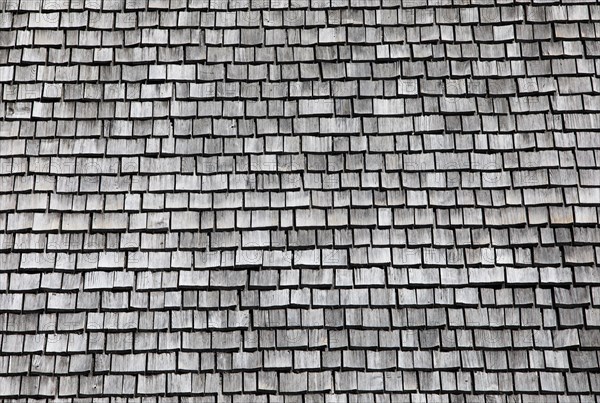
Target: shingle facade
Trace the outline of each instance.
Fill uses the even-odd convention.
[[[0,0],[0,369],[0,398],[10,401],[97,402],[120,401],[263,402],[593,402],[600,393],[600,7],[597,1],[419,0]]]

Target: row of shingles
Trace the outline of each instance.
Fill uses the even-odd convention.
[[[404,371],[384,374],[375,372],[362,373],[348,372],[335,372],[335,389],[337,393],[348,391],[371,391],[376,393],[384,390],[409,392],[415,390],[433,392],[469,392],[473,390],[479,393],[503,393],[526,392],[536,394],[541,390],[545,392],[564,392],[567,388],[570,393],[587,393],[598,390],[597,378],[592,376],[592,388],[590,389],[586,373],[567,374],[566,381],[564,376],[557,373],[547,372],[540,372],[528,373],[527,378],[521,379],[516,375],[509,373],[460,372],[455,375],[451,372],[420,372]],[[305,374],[301,373],[290,378],[286,376],[285,381],[299,382],[301,387],[306,381]],[[286,387],[285,392],[293,392]]]
[[[474,390],[479,393],[505,393],[524,392],[535,393],[540,391],[547,392],[564,392],[568,389],[572,393],[591,393],[586,373],[572,374],[563,375],[559,373],[541,371],[530,373],[524,379],[509,372],[492,373],[476,372],[472,374],[467,372],[456,373],[448,371],[425,372],[407,371],[391,373],[373,372],[361,373],[345,371],[341,372],[308,373],[304,372],[275,374],[267,372],[259,372],[256,377],[251,374],[223,374],[224,393],[255,392],[257,377],[258,379],[258,389],[263,392],[278,392],[288,394],[303,394],[307,391],[314,392],[333,389],[338,393],[352,391],[381,393],[385,390],[406,392],[416,390],[431,392],[469,392]],[[594,392],[598,389],[596,376],[592,376]],[[264,378],[270,379],[270,384],[266,385]],[[189,382],[190,376],[180,377]],[[249,385],[242,385],[246,378]],[[474,385],[471,377],[474,376]]]
[[[238,120],[234,119],[215,119],[212,123],[217,133],[207,137],[206,125],[211,123],[210,119],[177,119],[174,139],[167,138],[169,133],[158,133],[152,138],[144,138],[150,135],[152,126],[139,121],[135,124],[119,121],[107,129],[113,132],[110,140],[86,138],[70,139],[76,126],[55,122],[50,133],[35,139],[18,133],[43,128],[41,124],[33,125],[24,122],[4,121],[1,126],[5,145],[0,155],[3,159],[5,172],[9,166],[18,173],[26,173],[27,167],[37,174],[117,174],[120,166],[122,171],[137,169],[147,175],[154,164],[168,163],[168,173],[172,173],[172,166],[184,168],[181,173],[187,173],[195,167],[206,174],[237,171],[273,171],[278,168],[300,172],[308,162],[308,170],[314,171],[322,159],[327,159],[328,171],[339,172],[344,169],[361,171],[357,164],[364,158],[364,171],[375,171],[374,164],[380,164],[383,172],[409,168],[400,156],[394,157],[394,152],[425,153],[421,156],[409,155],[405,159],[421,159],[412,162],[414,168],[433,169],[443,163],[444,153],[457,148],[464,166],[472,159],[472,169],[480,168],[478,159],[488,158],[498,166],[502,155],[510,159],[505,168],[511,170],[519,168],[519,158],[523,160],[522,169],[532,168],[531,161],[540,158],[544,160],[544,167],[552,169],[578,166],[585,170],[586,182],[592,183],[587,170],[594,167],[593,160],[598,143],[594,133],[587,131],[555,133],[543,130],[513,133],[509,130],[498,135],[498,122],[483,116],[487,134],[478,134],[482,126],[472,127],[469,117],[409,117],[404,119],[387,117],[365,118],[315,118]],[[145,155],[155,157],[159,154],[170,159],[154,162],[147,158],[140,161],[136,158]],[[334,132],[334,125],[348,125],[341,133]],[[351,135],[360,133],[362,123],[366,136],[356,138]],[[400,125],[407,126],[406,134],[398,134]],[[110,157],[103,163],[92,158],[101,156]],[[240,130],[240,137],[233,137],[231,129]],[[280,154],[293,154],[301,151],[306,154],[285,157]],[[298,137],[282,137],[293,130]],[[205,156],[191,160],[197,152],[203,152]],[[62,138],[46,138],[55,134],[59,130]],[[82,155],[81,163],[72,159],[74,155]],[[458,133],[455,126],[461,127],[461,119],[464,133]],[[119,157],[135,157],[130,160],[118,161]],[[449,134],[434,134],[447,129]],[[23,157],[30,157],[32,162],[25,161]],[[482,153],[494,153],[485,157]],[[352,154],[345,157],[339,153]]]
[[[221,0],[182,2],[175,7],[171,4],[167,7],[159,2],[124,2],[107,0],[101,8],[99,4],[85,4],[85,8],[91,11],[118,12],[122,11],[143,13],[148,11],[161,13],[211,10],[215,14],[229,15],[250,10],[257,12],[269,13],[273,16],[270,20],[277,20],[277,14],[310,11],[318,11],[332,15],[350,15],[354,17],[363,13],[369,16],[368,21],[375,21],[375,14],[378,22],[392,24],[396,22],[395,18],[400,15],[399,21],[407,26],[426,22],[414,19],[415,14],[422,19],[433,18],[439,23],[456,23],[460,21],[467,23],[498,24],[502,22],[518,22],[525,19],[534,22],[558,22],[585,21],[597,19],[600,11],[597,5],[587,2],[574,3],[566,5],[534,5],[506,4],[498,8],[489,6],[480,7],[464,4],[425,8],[428,4],[416,2],[388,4],[377,2],[365,2],[357,9],[348,9],[348,1],[336,1],[334,5],[327,2],[291,1],[265,1],[253,2],[245,1],[229,2]],[[54,5],[46,3],[41,7],[44,12],[65,12],[70,8],[73,12],[85,9],[76,5]],[[19,11],[39,12],[39,4],[24,1]],[[17,11],[16,2],[7,4],[6,11]]]
[[[7,83],[13,77],[24,82],[33,81],[33,70],[11,65],[16,61],[23,61],[33,65],[49,63],[50,67],[63,64],[70,59],[81,65],[68,68],[57,68],[58,77],[63,77],[63,72],[77,73],[79,71],[88,72],[88,64],[95,62],[104,65],[111,62],[124,63],[128,65],[157,60],[163,63],[172,62],[184,57],[190,62],[207,60],[212,63],[229,61],[263,63],[276,59],[285,64],[300,63],[314,70],[315,62],[340,61],[363,63],[370,61],[368,57],[385,59],[409,60],[413,49],[414,59],[423,60],[428,58],[426,53],[433,53],[436,59],[441,59],[440,52],[444,48],[443,44],[433,45],[399,45],[377,36],[370,38],[371,46],[359,46],[362,42],[344,36],[335,42],[331,39],[322,39],[322,45],[311,47],[309,41],[295,43],[293,39],[286,38],[286,31],[262,31],[258,29],[253,31],[265,36],[263,41],[260,37],[252,42],[244,36],[239,40],[248,42],[249,48],[220,48],[230,43],[223,43],[223,39],[218,36],[214,39],[206,33],[213,30],[203,31],[209,44],[201,47],[181,46],[168,48],[165,39],[148,39],[140,34],[130,40],[141,47],[115,48],[122,41],[112,40],[99,36],[92,38],[79,38],[79,41],[89,41],[88,46],[105,46],[99,49],[75,47],[67,41],[64,49],[51,48],[47,49],[40,46],[63,46],[65,42],[63,37],[47,38],[49,34],[45,31],[37,31],[36,47],[13,50],[3,49],[3,57],[8,64],[2,68],[2,80]],[[471,35],[465,35],[463,44],[447,45],[451,51],[449,56],[451,60],[477,60],[480,46],[483,59],[491,60],[499,58],[490,56],[492,50],[504,52],[504,46],[501,42],[498,49],[494,49],[485,44],[478,45],[470,43],[473,39]],[[552,56],[564,55],[573,57],[582,53],[582,47],[577,44],[581,41],[565,42],[566,53],[562,52],[562,42],[552,46],[542,43],[543,55]],[[530,56],[540,52],[540,47],[525,43],[521,44],[510,45],[508,55],[514,58],[521,55],[521,49]],[[9,31],[8,38],[6,47],[16,46],[18,37],[15,31]],[[151,70],[151,79],[159,79],[164,67],[154,66]],[[51,72],[51,69],[41,69],[40,74]],[[593,47],[585,49],[594,57]],[[314,72],[310,72],[302,78],[309,79]],[[383,41],[391,45],[374,46]],[[143,68],[128,68],[133,73]],[[290,45],[285,48],[273,48],[282,45]],[[266,47],[254,48],[262,43]],[[241,70],[240,66],[231,70]],[[471,32],[467,26],[467,33]],[[67,33],[77,31],[63,31]],[[68,77],[65,82],[71,81]],[[103,74],[108,74],[102,69]]]
[[[595,374],[577,373],[562,374],[557,372],[544,371],[515,374],[511,372],[472,372],[436,371],[432,372],[416,371],[376,372],[359,373],[355,371],[331,372],[307,372],[279,373],[263,371],[256,373],[226,373],[221,376],[217,374],[169,374],[147,375],[97,375],[90,379],[79,379],[75,376],[60,377],[60,388],[55,380],[44,377],[27,376],[3,378],[11,382],[2,393],[7,396],[34,394],[40,396],[72,396],[78,393],[85,396],[99,396],[105,393],[112,394],[145,396],[150,395],[187,395],[256,393],[279,393],[303,395],[308,391],[313,393],[334,392],[363,392],[380,393],[384,391],[406,393],[412,391],[428,392],[497,393],[564,393],[587,394],[598,391],[598,380]]]
[[[559,372],[520,372],[518,376],[525,376],[528,382],[522,383],[516,382],[513,387],[512,373],[499,371],[503,368],[502,362],[507,365],[507,357],[496,353],[484,354],[469,354],[463,351],[461,360],[466,360],[472,373],[478,380],[484,382],[480,386],[483,391],[492,392],[492,391],[505,393],[514,391],[527,392],[536,392],[537,388],[533,385],[525,386],[529,382],[537,380],[538,376],[542,378],[542,383],[547,382],[549,378],[558,383],[552,387],[548,384],[541,389],[545,391],[565,391],[565,376]],[[458,391],[453,385],[451,372],[444,373],[439,370],[450,369],[459,365],[461,358],[458,353],[444,352],[437,353],[433,358],[446,359],[440,368],[433,368],[432,357],[425,352],[417,352],[413,353],[404,353],[397,358],[404,363],[400,367],[403,375],[409,379],[417,375],[414,371],[419,371],[418,376],[424,382],[420,390],[433,390]],[[327,352],[328,358],[324,358],[327,369],[339,369],[354,370],[359,369],[369,361],[375,363],[378,359],[375,352],[367,352],[368,357],[361,356],[359,350],[342,355]],[[574,393],[589,393],[590,389],[587,377],[585,372],[566,373],[568,391]],[[191,390],[177,390],[177,380],[189,380],[193,377],[199,381],[203,378],[210,377],[210,375],[200,374],[193,374],[177,376],[165,374],[174,381],[173,389],[169,390],[169,394],[190,393]],[[255,358],[255,353],[240,353],[238,357],[232,359],[247,366],[255,368],[252,362],[258,363],[262,360]],[[336,384],[336,389],[340,391],[345,390],[345,381],[351,381],[353,373],[345,371],[340,373],[336,371],[335,375],[341,377],[340,382]],[[271,357],[264,357],[268,361],[273,361],[274,367],[269,365],[265,370],[284,370],[280,365],[280,355],[274,352]],[[499,365],[492,367],[493,372],[480,372],[484,367],[484,362],[495,358],[500,360]],[[113,357],[113,364],[119,368],[118,361],[126,359],[134,360],[138,362],[144,359],[143,355],[139,354],[134,356],[117,356],[116,361]],[[144,394],[145,390],[143,381],[157,376],[147,375],[138,375],[138,380],[142,382],[138,393]],[[165,355],[148,355],[149,365],[159,359],[170,360]],[[374,385],[369,388],[364,385],[354,389],[378,391],[383,391],[382,385]],[[508,354],[513,360],[515,369],[521,369],[519,363],[524,357],[518,358],[517,354]],[[286,381],[290,381],[289,376],[284,372],[279,374],[272,372],[267,374],[275,378],[275,383],[278,376]],[[245,372],[243,376],[253,379],[252,374],[259,377],[265,376],[264,370],[257,373],[256,369],[252,372]],[[242,373],[226,373],[222,375],[231,380],[241,377]],[[370,378],[379,384],[381,373],[369,372]],[[301,372],[296,372],[295,381],[305,378],[311,373]],[[294,390],[289,389],[284,386],[282,392],[300,392],[306,388]],[[595,392],[597,388],[597,379],[592,376],[592,388]],[[440,389],[440,373],[445,379],[445,387]],[[498,389],[497,381],[492,383],[493,379],[500,377],[503,385]],[[33,386],[29,383],[39,379],[26,377],[27,387]],[[68,365],[66,357],[57,357],[64,365]],[[470,378],[469,372],[463,372],[461,379]],[[347,367],[339,363],[343,360],[350,362]],[[61,381],[71,382],[74,380],[61,377]],[[208,390],[196,390],[195,393],[206,393]],[[303,360],[308,365],[307,357],[302,358],[294,357]],[[14,388],[7,388],[5,392],[14,391]],[[53,359],[45,358],[41,360],[48,362]],[[301,354],[307,355],[305,352],[296,352],[296,355]],[[80,392],[86,394],[84,387]],[[135,371],[127,371],[126,373],[135,373]],[[460,390],[467,391],[471,390],[468,388]],[[396,372],[398,377],[401,372]],[[227,392],[233,392],[230,388]],[[14,394],[9,392],[8,396]],[[382,368],[372,368],[376,370]],[[326,377],[327,372],[323,373]],[[247,387],[252,388],[251,384]],[[228,361],[220,361],[224,363]],[[352,382],[356,383],[356,379]]]
[[[181,375],[169,374],[167,384],[167,375],[87,375],[41,376],[25,376],[5,377],[1,378],[2,386],[1,396],[7,398],[23,396],[36,396],[48,399],[55,399],[57,396],[62,399],[73,399],[78,402],[94,398],[124,398],[133,398],[133,396],[165,396],[168,392],[168,396],[181,395],[187,396],[194,395],[194,401],[217,401],[215,395],[222,393],[220,374],[193,374]]]
[[[87,71],[87,64],[94,62],[102,64],[114,62],[129,64],[152,61],[171,62],[184,55],[189,62],[204,60],[214,63],[231,61],[242,62],[266,62],[276,58],[282,63],[302,63],[307,67],[315,67],[313,62],[341,61],[363,63],[375,58],[403,60],[407,61],[411,59],[411,49],[414,60],[420,60],[430,66],[435,66],[434,61],[423,61],[433,55],[439,65],[442,61],[439,54],[445,45],[422,45],[412,44],[396,45],[383,38],[371,37],[372,46],[359,46],[360,42],[344,36],[335,41],[322,38],[322,45],[311,47],[309,41],[295,43],[286,37],[285,31],[262,31],[258,29],[253,31],[264,35],[264,48],[219,48],[225,45],[231,45],[218,36],[214,39],[204,31],[204,40],[209,42],[207,47],[180,46],[168,48],[165,39],[149,39],[140,34],[132,39],[140,48],[112,49],[120,43],[98,37],[89,46],[105,46],[100,49],[93,49],[68,47],[64,49],[26,48],[9,51],[3,50],[7,63],[16,60],[35,65],[47,62],[51,65],[62,64],[70,58],[82,65],[69,68],[57,68],[59,78],[62,71],[68,72]],[[516,60],[520,56],[542,56],[546,59],[565,57],[570,60],[585,53],[593,59],[596,55],[595,47],[586,42],[586,46],[579,40],[565,40],[554,43],[541,42],[541,44],[525,42],[506,45],[502,42],[494,45],[476,42],[470,27],[463,27],[462,38],[456,38],[459,44],[447,44],[450,60],[471,60],[476,65],[484,63],[475,61],[481,56],[485,61],[498,60],[499,53]],[[2,80],[8,83],[13,77],[25,82],[31,81],[33,74],[31,69],[8,64],[2,68]],[[64,45],[64,38],[46,38],[49,34],[42,30],[35,45],[46,46],[53,44],[57,46]],[[164,67],[156,67],[151,68],[151,78],[159,79]],[[7,36],[13,40],[6,42],[6,47],[16,46],[17,40],[16,30]],[[254,40],[258,43],[247,43],[253,46],[263,44],[263,40]],[[289,45],[290,47],[274,49],[276,45]],[[383,41],[392,45],[374,46]],[[512,27],[508,26],[511,33],[504,36],[515,35]],[[588,61],[580,61],[581,65],[593,64]],[[143,68],[129,68],[133,73]],[[41,74],[50,70],[41,69]],[[234,72],[241,67],[233,67]],[[320,28],[324,30],[333,28]]]
[[[505,378],[508,374],[500,371],[510,368],[517,370],[523,370],[523,361],[527,361],[527,353],[523,351],[504,354],[500,352],[473,352],[469,351],[457,352],[436,352],[433,356],[427,352],[405,352],[398,354],[397,359],[400,363],[397,367],[406,376],[414,376],[413,371],[420,371],[421,376],[435,379],[441,375],[439,371],[452,370],[463,362],[475,376],[495,378],[493,373]],[[303,362],[297,369],[301,371],[312,368],[315,359],[321,357],[324,367],[328,370],[360,370],[364,367],[370,367],[372,376],[379,377],[372,371],[395,369],[396,356],[386,353],[384,361],[378,352],[368,351],[366,357],[359,351],[311,352],[295,351],[293,357],[296,362]],[[282,355],[275,352],[262,356],[256,353],[249,352],[245,353],[236,353],[232,356],[217,358],[225,377],[242,375],[238,370],[233,373],[226,371],[227,362],[236,364],[239,368],[244,368],[243,376],[264,375],[264,370],[270,371],[274,370],[281,371],[279,376],[286,376],[284,356],[291,360],[293,355]],[[585,393],[590,391],[586,372],[566,373],[568,382],[569,392]],[[134,374],[138,371],[133,368],[126,369],[121,363],[127,360],[138,363],[146,363],[144,354],[114,356],[112,363],[118,368],[123,368],[123,372],[117,370],[114,374]],[[544,359],[557,363],[557,354],[546,352],[546,355],[540,354],[529,359],[539,362],[537,369],[545,372],[518,372],[531,380],[536,379],[539,375],[543,377],[549,376],[541,365]],[[175,356],[167,354],[147,354],[148,366],[156,366],[158,360],[173,361]],[[560,386],[564,390],[564,375],[551,369],[552,363],[547,368],[553,371]],[[48,356],[35,361],[40,365],[52,364],[55,358]],[[69,365],[67,358],[58,356],[56,365]],[[15,369],[27,364],[27,360],[19,359],[18,363],[14,361]],[[184,373],[190,371],[198,362],[187,361],[190,366],[183,369]],[[215,357],[204,353],[203,358],[215,364]],[[571,357],[581,362],[581,354],[572,351]],[[522,385],[515,390],[535,392],[536,388],[527,389]],[[510,392],[510,375],[509,381],[500,392]],[[105,372],[107,367],[101,363],[97,373]],[[179,354],[180,359],[188,360],[192,357]],[[37,375],[43,373],[42,369],[34,371]],[[270,375],[277,377],[277,373],[271,371]],[[444,390],[457,390],[447,386]],[[171,393],[184,392],[173,389]],[[192,374],[182,377],[184,378],[197,375]],[[262,362],[268,362],[263,369]],[[487,369],[491,372],[480,372]],[[306,376],[306,372],[298,373]],[[447,382],[449,374],[445,374]],[[595,378],[591,378],[594,386]],[[596,386],[591,387],[596,391]]]
[[[596,5],[584,2],[580,4],[527,6],[507,4],[497,8],[489,6],[480,7],[464,4],[451,5],[451,4],[427,8],[427,4],[417,4],[417,2],[386,4],[379,2],[366,2],[357,9],[348,8],[348,1],[336,1],[334,5],[326,2],[292,1],[261,1],[255,2],[243,1],[229,2],[221,0],[201,1],[182,2],[176,6],[159,2],[141,2],[110,0],[100,3],[89,3],[78,5],[61,4],[57,5],[48,2],[38,3],[24,0],[19,8],[19,2],[7,3],[4,11],[37,13],[41,10],[44,14],[55,12],[77,12],[85,10],[92,12],[102,11],[106,13],[126,11],[136,13],[168,13],[204,11],[212,10],[213,14],[229,15],[250,10],[271,14],[276,22],[278,14],[310,11],[325,13],[332,15],[369,15],[368,21],[375,21],[375,14],[378,18],[377,22],[395,23],[395,14],[400,14],[400,21],[407,25],[422,24],[426,22],[413,20],[415,15],[425,18],[436,18],[437,23],[458,23],[459,19],[466,23],[497,24],[503,22],[517,22],[525,19],[537,22],[585,21],[596,18],[599,11]]]
[[[598,330],[505,330],[501,331],[457,329],[435,330],[402,329],[380,330],[286,329],[281,327],[275,328],[235,331],[171,331],[143,330],[132,333],[123,332],[95,333],[66,334],[4,335],[2,362],[8,374],[32,373],[50,375],[57,365],[78,368],[78,372],[107,372],[111,363],[115,366],[114,373],[154,373],[160,369],[160,362],[165,361],[164,372],[255,372],[264,367],[270,370],[316,370],[323,361],[327,369],[366,369],[435,370],[457,368],[476,370],[500,371],[511,369],[525,371],[547,369],[558,372],[580,372],[594,369],[599,360],[593,350],[598,339]],[[513,350],[505,352],[497,349],[509,348],[510,343],[516,343]],[[73,355],[70,361],[66,351]],[[131,361],[131,366],[122,365]],[[448,360],[438,361],[445,356]]]
[[[249,401],[260,403],[275,402],[299,403],[304,399],[311,402],[330,402],[328,401],[359,403],[367,401],[393,402],[399,399],[408,402],[449,402],[458,399],[469,399],[469,401],[484,403],[490,396],[499,401],[511,401],[515,399],[519,401],[526,401],[540,397],[535,393],[513,393],[512,397],[492,392],[485,394],[473,395],[462,390],[458,392],[435,392],[425,393],[417,392],[415,384],[407,388],[400,386],[388,386],[389,391],[383,392],[338,392],[334,395],[326,391],[307,393],[300,395],[295,394],[276,395],[268,392],[275,386],[265,391],[259,390],[255,392],[255,386],[247,387],[247,392],[235,394],[225,394],[217,396],[212,395],[178,396],[177,399],[186,402],[196,401],[203,403]],[[546,400],[554,402],[579,402],[579,396],[558,397],[550,395],[543,395]],[[170,402],[175,398],[171,396],[164,397],[155,397],[151,395],[143,395],[143,402]],[[122,382],[128,382],[133,378],[127,378],[123,381],[118,377],[111,378],[106,389],[110,391],[115,384],[121,386]],[[99,383],[94,392],[86,392],[86,396],[99,396],[102,379],[95,379]],[[80,398],[75,401],[83,403],[89,403],[93,401],[93,397]],[[44,402],[48,399],[30,399],[26,401],[39,402]],[[139,401],[139,398],[123,397],[127,401]],[[24,403],[26,399],[12,399],[16,402]],[[133,393],[131,387],[127,386],[128,393]],[[253,380],[247,382],[255,382],[254,377],[248,377]],[[392,385],[389,380],[386,385]],[[129,396],[126,392],[123,396]],[[107,391],[106,393],[115,393]]]
[[[289,395],[276,401],[301,401],[301,396],[308,391],[315,393],[327,393],[333,391],[334,376],[331,372],[278,374],[273,372],[264,371],[259,373],[233,374],[224,374],[223,379],[217,374],[199,374],[118,375],[85,377],[69,376],[60,377],[60,387],[55,380],[44,377],[29,376],[5,378],[3,395],[9,397],[30,394],[49,397],[57,395],[62,396],[104,396],[108,395],[133,396],[143,396],[210,395],[219,394],[219,401],[223,401],[231,394],[248,393],[242,397],[256,401],[268,401],[265,393],[283,392]],[[366,377],[375,383],[370,384],[364,379],[357,383],[357,373],[336,373],[336,388],[342,391],[347,389],[346,384],[353,376],[354,392],[360,384],[360,391],[384,391],[384,377],[381,372]],[[386,376],[386,386],[391,392],[404,390],[401,375]],[[406,377],[413,382],[407,389],[417,390],[417,373],[407,372]],[[323,395],[308,395],[317,401],[322,400]],[[202,399],[202,401],[217,401],[215,397]],[[370,395],[350,395],[364,398]],[[262,400],[260,395],[252,395],[252,393],[262,393]],[[193,398],[197,401],[198,397]]]
[[[253,386],[246,386],[246,391],[235,394],[224,394],[217,396],[211,395],[177,396],[177,399],[187,402],[195,401],[204,403],[213,402],[235,402],[239,401],[268,402],[281,402],[298,403],[307,400],[311,402],[330,402],[328,401],[357,403],[368,401],[392,402],[399,399],[408,402],[448,402],[454,399],[468,399],[473,402],[484,402],[492,396],[499,401],[511,401],[515,399],[527,400],[538,397],[535,393],[513,393],[513,397],[491,392],[487,394],[476,395],[464,394],[468,387],[463,388],[458,392],[432,392],[426,393],[416,392],[416,384],[406,388],[397,381],[394,387],[390,380],[386,383],[388,391],[382,392],[363,391],[359,392],[336,392],[333,398],[326,387],[323,391],[310,391],[312,393],[275,395],[272,391],[278,383],[276,381],[263,391]],[[121,380],[122,377],[114,377],[108,381],[105,394],[114,394],[112,387],[135,379],[134,377]],[[154,393],[143,394],[143,401],[152,402],[171,402],[175,398],[170,395],[166,397],[153,397]],[[564,401],[575,402],[580,401],[578,396],[571,396],[567,398],[551,398],[545,395],[546,400],[554,402]],[[100,382],[93,392],[86,389],[86,396],[99,396],[102,389],[102,378],[94,380]],[[80,398],[75,401],[85,403],[94,401],[93,397]],[[133,388],[128,385],[123,396],[133,395]],[[122,397],[127,401],[139,401],[139,397]],[[44,402],[48,399],[30,399],[26,401],[39,402]],[[24,403],[26,399],[12,399],[16,402]],[[246,382],[256,382],[254,377],[250,376],[245,379],[253,379]],[[171,379],[170,382],[179,382]],[[449,378],[444,378],[447,383]],[[299,381],[301,385],[303,381]]]
[[[24,77],[23,68],[12,68],[13,61],[23,60],[29,64],[62,64],[71,57],[75,61],[84,65],[94,62],[106,64],[112,61],[130,64],[158,60],[164,63],[185,57],[187,61],[207,60],[211,62],[225,61],[252,62],[266,62],[275,58],[284,63],[303,62],[310,66],[311,62],[332,60],[366,62],[378,59],[389,59],[408,60],[412,58],[423,62],[432,56],[440,63],[446,47],[449,60],[477,60],[480,52],[483,60],[498,60],[501,53],[515,60],[521,56],[531,57],[540,56],[546,59],[561,57],[572,59],[585,53],[593,59],[598,54],[592,41],[583,41],[577,36],[560,35],[558,42],[550,43],[551,35],[546,38],[537,32],[539,27],[551,28],[549,25],[523,25],[516,29],[510,25],[498,27],[474,27],[463,25],[454,27],[448,25],[444,38],[424,32],[425,39],[431,37],[431,42],[423,45],[417,27],[415,43],[398,44],[404,41],[411,42],[404,28],[372,28],[345,26],[334,28],[314,28],[301,35],[294,30],[259,28],[237,30],[215,29],[206,28],[199,31],[185,30],[173,30],[173,34],[183,32],[181,36],[203,42],[201,46],[186,45],[185,38],[168,40],[169,30],[156,31],[153,27],[129,31],[119,31],[120,35],[113,38],[108,35],[113,31],[101,31],[102,35],[92,36],[67,29],[63,31],[37,30],[33,48],[20,48],[21,39],[17,31],[8,31],[4,45],[3,56],[10,65],[3,67],[3,78]],[[164,67],[153,67],[153,72],[159,72]],[[233,49],[236,43],[246,47]],[[281,45],[290,46],[285,48],[272,48]],[[119,49],[124,44],[129,47]],[[535,38],[540,42],[532,43]],[[65,45],[64,49],[56,48]],[[510,43],[511,39],[518,41]]]
[[[443,306],[448,299],[454,303],[455,299],[452,291],[447,295],[431,289],[420,291],[404,287],[417,287],[436,288],[443,284],[458,287],[455,291],[457,304],[467,306],[480,303],[475,288],[462,288],[488,284],[496,286],[521,287],[539,283],[544,288],[556,286],[563,287],[571,282],[573,287],[554,289],[554,298],[547,289],[537,291],[537,304],[544,306],[556,304],[557,307],[584,307],[592,304],[587,286],[592,286],[595,307],[598,281],[593,279],[593,268],[583,266],[578,262],[570,263],[575,267],[503,268],[486,261],[486,267],[456,268],[366,268],[362,265],[349,269],[321,269],[318,265],[295,261],[295,268],[291,270],[291,252],[288,261],[281,252],[281,261],[275,264],[267,258],[262,271],[246,271],[233,270],[232,260],[221,270],[214,271],[202,260],[208,254],[196,253],[196,268],[201,270],[158,272],[138,271],[134,274],[115,271],[92,271],[84,274],[60,273],[7,273],[3,275],[4,289],[11,292],[5,295],[7,311],[15,312],[23,309],[23,299],[36,296],[25,294],[39,288],[49,291],[47,309],[63,313],[71,309],[86,310],[91,306],[100,308],[100,291],[106,291],[102,306],[109,310],[122,310],[124,301],[136,299],[136,306],[143,308],[160,309],[165,307],[163,298],[151,298],[148,306],[148,293],[168,290],[168,299],[185,300],[186,306],[197,307],[203,304],[213,308],[217,302],[231,299],[235,294],[224,290],[247,289],[248,293],[242,293],[244,307],[254,307],[262,300],[273,308],[279,308],[283,302],[293,300],[297,306],[327,306],[341,299],[350,306],[409,306],[430,305]],[[83,281],[85,291],[97,292],[92,299],[89,294],[82,295],[80,300],[73,295],[61,295],[59,291],[74,292]],[[346,258],[332,260],[346,254],[335,250],[327,267],[345,265]],[[517,287],[518,299],[529,300],[534,295]],[[494,302],[493,293],[481,294],[483,306]],[[136,296],[114,290],[133,290],[135,281]],[[219,253],[209,258],[219,264]],[[107,253],[100,257],[109,262],[111,254]],[[183,290],[198,289],[200,294]],[[379,260],[371,264],[382,265],[383,261]],[[369,292],[368,288],[383,288]],[[209,290],[222,290],[220,299],[218,292]],[[271,251],[270,257],[279,254]],[[281,264],[280,270],[272,267]],[[314,252],[307,250],[303,256]],[[510,288],[507,296],[512,299]],[[106,270],[115,267],[102,266]]]

